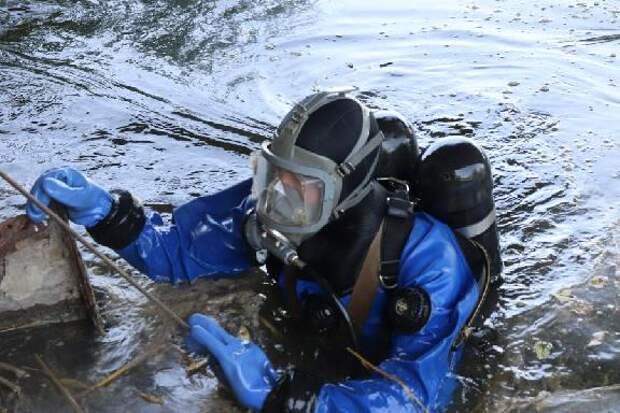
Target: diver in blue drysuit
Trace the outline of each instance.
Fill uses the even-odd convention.
[[[363,104],[343,93],[319,93],[306,99],[286,116],[272,142],[264,145],[254,160],[254,176],[223,191],[188,202],[173,211],[173,226],[164,226],[159,214],[146,215],[139,202],[126,191],[106,191],[72,168],[53,169],[40,176],[31,191],[44,204],[54,200],[66,206],[70,220],[85,227],[98,243],[112,248],[136,268],[157,282],[190,282],[199,277],[210,278],[236,276],[257,265],[255,251],[263,233],[275,233],[330,284],[343,306],[352,306],[358,278],[367,273],[377,278],[380,264],[372,260],[379,248],[390,193],[374,179],[383,135],[372,113]],[[382,282],[374,284],[367,313],[356,326],[361,352],[373,352],[386,327],[390,334],[389,346],[378,367],[407,386],[378,374],[332,383],[323,382],[318,375],[295,370],[277,371],[259,347],[226,333],[213,318],[198,313],[190,317],[191,338],[214,355],[240,404],[255,411],[311,412],[406,412],[443,410],[450,399],[454,384],[451,376],[462,351],[461,337],[483,294],[473,266],[452,229],[425,212],[416,212],[407,228],[396,274],[399,291],[406,291],[413,309],[403,326],[386,321],[386,308],[393,300]],[[293,287],[301,307],[311,297],[326,295],[319,282],[300,273]],[[285,290],[291,262],[282,262],[282,255],[267,248],[271,259],[281,258],[274,275]],[[27,205],[28,214],[35,223],[47,218],[33,203]],[[251,243],[252,233],[259,235]]]

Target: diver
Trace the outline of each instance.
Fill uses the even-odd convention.
[[[105,190],[71,167],[52,169],[41,175],[30,192],[44,203],[55,201],[65,206],[71,221],[84,226],[97,243],[112,248],[129,263],[154,280],[174,283],[238,275],[263,263],[279,287],[292,317],[306,321],[313,334],[325,334],[328,341],[344,330],[344,345],[377,362],[382,374],[353,375],[329,382],[319,373],[293,368],[277,371],[259,346],[231,335],[209,316],[194,313],[189,319],[192,339],[213,355],[240,404],[256,412],[381,412],[443,411],[449,402],[453,388],[449,377],[458,364],[464,345],[501,270],[490,164],[483,151],[468,138],[443,138],[420,152],[411,125],[398,114],[374,112],[350,94],[351,89],[316,92],[298,103],[283,119],[272,140],[265,141],[252,156],[253,177],[220,192],[197,198],[175,209],[172,224],[166,227],[158,213],[147,214],[139,201],[126,190]],[[35,205],[28,204],[27,211],[34,223],[47,218]]]

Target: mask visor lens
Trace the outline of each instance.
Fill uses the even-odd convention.
[[[255,171],[253,185],[253,195],[257,200],[257,213],[280,225],[302,227],[312,225],[318,222],[321,217],[325,186],[322,180],[318,178],[301,174],[273,165],[263,155],[256,155],[253,161]]]

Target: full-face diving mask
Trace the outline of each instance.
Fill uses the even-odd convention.
[[[252,194],[257,201],[256,210],[260,223],[283,234],[297,245],[324,227],[331,219],[335,219],[364,198],[371,189],[371,180],[378,156],[361,183],[344,199],[340,200],[345,177],[354,171],[356,167],[382,143],[383,135],[380,131],[368,140],[370,121],[369,110],[357,100],[347,95],[352,89],[339,90],[322,92],[309,96],[294,107],[283,120],[273,140],[262,144],[261,149],[252,155],[254,174]],[[321,107],[339,99],[348,99],[355,102],[360,108],[362,128],[356,142],[349,154],[343,162],[337,163],[329,158],[312,152],[296,145],[301,130],[310,115]]]

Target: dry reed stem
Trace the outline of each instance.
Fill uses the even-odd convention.
[[[17,378],[22,378],[29,375],[28,374],[25,370],[24,370],[5,362],[0,362],[0,370],[5,370],[13,372]]]
[[[21,387],[18,385],[2,377],[0,377],[0,384],[1,384],[8,388],[19,396],[20,394],[21,396]]]
[[[405,383],[398,377],[383,370],[376,366],[361,355],[351,348],[347,346],[347,351],[357,358],[363,366],[377,373],[385,378],[394,382],[400,385],[403,389],[406,395],[413,401],[419,405],[424,413],[429,413],[428,408],[423,404],[406,383]]]
[[[70,378],[59,378],[60,382],[64,385],[68,387],[72,387],[76,389],[83,390],[89,389],[90,385],[82,381]]]
[[[98,388],[103,387],[108,385],[122,376],[145,361],[152,356],[160,351],[164,346],[164,344],[159,344],[161,345],[156,346],[142,354],[138,356],[121,367],[92,386],[87,390],[80,394],[80,396],[83,396]]]
[[[186,374],[191,375],[195,373],[200,370],[208,364],[209,360],[208,356],[207,358],[193,362],[185,368],[186,372]]]
[[[45,373],[51,381],[55,384],[58,389],[71,405],[76,413],[84,413],[84,411],[76,401],[68,390],[60,381],[55,375],[51,369],[47,366],[39,355],[34,355],[37,361]]]
[[[138,395],[144,400],[150,403],[154,404],[163,405],[164,403],[163,399],[157,396],[138,391]]]

